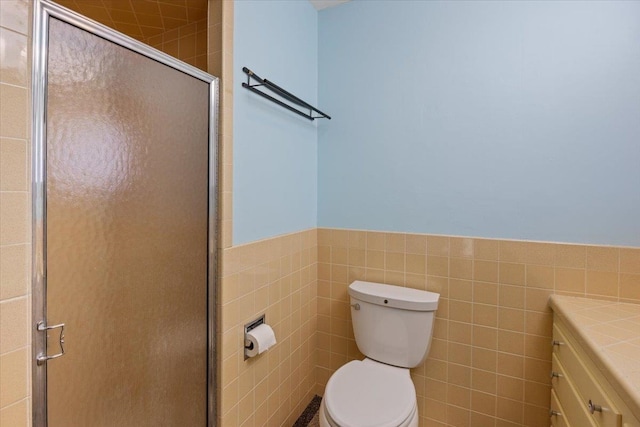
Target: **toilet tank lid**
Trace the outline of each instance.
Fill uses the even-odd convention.
[[[392,285],[361,281],[354,281],[349,287],[348,291],[350,296],[359,300],[379,305],[408,310],[419,311],[436,311],[440,294],[431,292]]]

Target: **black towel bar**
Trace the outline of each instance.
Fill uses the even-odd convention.
[[[243,87],[295,113],[312,121],[318,118],[324,118],[331,119],[331,117],[292,94],[269,80],[261,78],[252,71],[246,67],[243,67],[243,72],[247,73],[247,82],[242,83]],[[285,100],[298,106],[309,110],[308,114],[268,94],[257,89],[257,87],[264,87]],[[258,82],[258,84],[251,85],[251,78]],[[314,112],[320,115],[313,116],[313,112]]]

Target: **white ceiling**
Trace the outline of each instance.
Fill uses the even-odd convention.
[[[320,10],[331,7],[339,5],[345,3],[350,0],[309,0],[312,5],[318,10]]]

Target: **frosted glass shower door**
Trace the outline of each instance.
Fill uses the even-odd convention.
[[[49,42],[46,109],[46,301],[48,325],[65,323],[65,356],[46,362],[47,418],[49,427],[206,426],[208,390],[208,297],[209,153],[210,84],[63,21],[51,17],[48,34]],[[48,332],[47,355],[59,353],[59,329]]]

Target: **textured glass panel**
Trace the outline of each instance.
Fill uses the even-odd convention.
[[[47,280],[48,324],[66,323],[66,356],[47,363],[49,427],[93,426],[202,426],[206,425],[207,361],[207,228],[208,206],[208,84],[61,21],[51,19],[48,73],[47,126]],[[49,355],[58,351],[57,331],[49,333]]]

